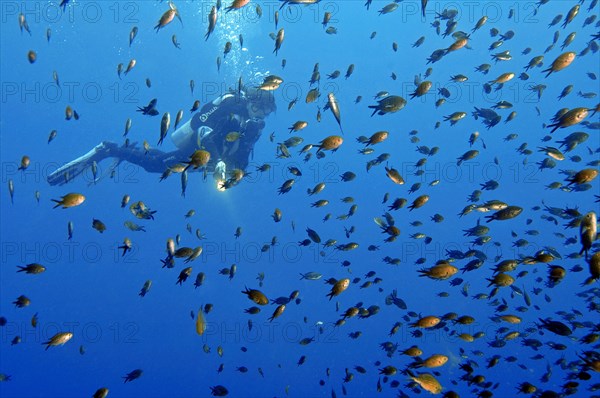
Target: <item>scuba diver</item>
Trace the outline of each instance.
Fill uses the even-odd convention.
[[[253,88],[245,88],[235,91],[231,90],[205,105],[188,121],[171,134],[171,138],[177,149],[171,152],[165,152],[155,149],[144,150],[137,148],[135,144],[120,146],[115,143],[104,141],[84,155],[62,166],[48,176],[47,180],[50,185],[63,185],[90,167],[97,167],[97,163],[107,158],[116,158],[115,167],[121,162],[125,161],[139,166],[151,173],[163,173],[163,180],[172,172],[182,172],[174,166],[187,162],[196,150],[202,149],[210,153],[210,160],[202,169],[205,173],[212,172],[219,189],[226,189],[237,183],[241,178],[238,174],[227,178],[228,173],[245,170],[249,162],[249,158],[265,124],[264,119],[276,109],[273,93]],[[149,105],[137,109],[144,114],[158,114],[154,107],[157,101],[153,100]]]

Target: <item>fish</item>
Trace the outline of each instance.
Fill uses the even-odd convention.
[[[227,13],[234,10],[238,10],[243,7],[247,5],[250,1],[251,0],[233,0],[231,4],[227,7],[225,8],[226,12]]]
[[[144,115],[155,116],[159,113],[157,109],[156,110],[157,99],[155,98],[149,102],[147,106],[142,107],[138,107],[137,111],[142,113]]]
[[[37,54],[34,50],[30,50],[27,55],[28,60],[31,65],[37,61]]]
[[[542,71],[543,73],[547,72],[546,77],[549,77],[553,73],[561,71],[568,67],[575,59],[577,55],[573,52],[567,52],[558,56],[552,63],[550,67]]]
[[[150,290],[152,285],[152,281],[151,280],[147,280],[142,287],[139,293],[140,298],[141,297],[145,297],[146,295]]]
[[[174,130],[177,130],[177,128],[179,124],[183,117],[183,110],[179,110],[176,116],[174,124]]]
[[[372,116],[376,114],[380,115],[384,115],[388,113],[393,113],[403,109],[406,104],[406,100],[400,96],[390,95],[378,101],[378,105],[373,105],[367,106],[371,109],[373,109],[373,113],[370,115]]]
[[[132,44],[136,37],[137,36],[138,30],[137,26],[134,26],[131,30],[129,36],[129,46],[130,48]]]
[[[60,332],[58,333],[57,333],[53,336],[46,342],[45,342],[41,344],[46,345],[46,350],[47,350],[52,346],[60,346],[65,344],[70,340],[72,339],[73,335],[73,333],[69,332]]]
[[[162,28],[163,28],[172,22],[176,16],[177,16],[180,21],[181,21],[178,10],[176,8],[172,2],[169,2],[169,9],[163,13],[159,20],[155,26],[154,29],[155,29],[157,34]]]
[[[273,51],[277,56],[278,54],[278,53],[281,48],[281,46],[283,42],[285,33],[283,28],[281,28],[277,33],[277,35],[275,41],[275,47]]]
[[[428,4],[428,0],[421,0],[421,6],[422,16],[425,17],[427,4]]]
[[[339,107],[338,102],[333,93],[328,93],[328,106],[334,116],[335,119],[338,124],[339,128],[343,136],[343,131],[341,123],[341,115]]]
[[[301,277],[301,279],[312,280],[318,280],[322,278],[322,274],[315,272],[308,272],[306,273],[300,273]]]
[[[19,27],[22,34],[24,29],[31,37],[32,34],[29,26],[25,16],[23,13],[19,13],[18,17]]]
[[[160,136],[157,145],[161,145],[165,137],[170,126],[170,116],[169,112],[167,112],[163,114],[161,121],[160,132]]]
[[[206,34],[205,35],[205,41],[208,40],[208,39],[215,29],[218,15],[217,12],[217,8],[216,6],[212,6],[208,16],[208,23],[209,23]]]
[[[175,48],[180,49],[181,49],[181,45],[178,41],[177,37],[174,33],[171,38],[171,40]]]
[[[7,13],[17,48],[13,81],[41,82],[45,97],[93,73],[95,81],[127,79],[123,87],[142,90],[92,106],[76,96],[58,100],[58,113],[36,119],[35,128],[8,116],[4,121],[6,147],[7,221],[13,240],[3,254],[22,248],[23,235],[48,248],[47,242],[75,244],[92,237],[117,255],[100,261],[110,269],[121,258],[123,278],[111,287],[125,307],[138,297],[156,319],[178,322],[190,313],[206,359],[215,359],[216,373],[236,375],[239,383],[203,385],[197,394],[218,396],[257,395],[250,378],[263,376],[261,395],[371,395],[370,387],[383,395],[416,396],[422,391],[445,396],[593,395],[599,387],[594,378],[599,361],[597,321],[600,260],[597,221],[599,158],[596,54],[600,51],[596,0],[565,2],[535,1],[529,11],[508,3],[494,16],[488,8],[477,15],[449,3],[387,1],[370,12],[371,0],[351,14],[318,0],[281,0],[275,8],[242,0],[217,1],[193,11],[188,4],[180,10],[198,16],[195,26],[184,27],[174,1],[156,1],[156,20],[140,22],[118,11],[126,26],[102,52],[87,28],[75,32],[85,45],[69,65],[55,51],[69,40],[54,22],[40,28],[35,13],[24,9]],[[31,305],[35,310],[23,319],[42,332],[58,292],[33,286],[50,282],[61,271],[42,249],[8,262],[11,286],[16,298],[0,323],[8,332]],[[251,365],[231,349],[258,356],[270,354],[259,345],[214,342],[215,326],[230,330],[242,315],[242,331],[261,334],[266,326],[299,325],[298,334],[270,335],[272,349],[288,337],[299,352],[283,350],[280,360]],[[61,287],[75,297],[101,295],[107,283],[83,283],[97,271],[85,255],[74,279],[62,274]],[[63,160],[83,142],[122,137],[120,144],[104,142],[52,174],[50,185],[72,184],[72,188],[62,193],[39,183],[46,164]],[[40,374],[38,355],[62,343],[52,333],[75,332],[63,323],[29,352],[28,373]],[[7,363],[17,358],[26,335],[10,332]],[[143,373],[133,362],[118,370],[126,383],[136,381]],[[291,367],[314,365],[294,384],[280,376]],[[164,137],[192,130],[188,146],[171,146]],[[184,346],[192,325],[168,345],[195,355],[195,348]],[[275,105],[288,110],[253,118],[255,105]],[[215,187],[203,183],[219,162],[226,165]],[[84,67],[78,61],[106,57],[109,69]],[[78,12],[74,2],[54,3],[58,15]],[[161,114],[159,143],[152,149],[153,118]],[[74,323],[86,302],[70,301],[69,312]],[[74,237],[74,224],[90,222],[102,235],[83,227]],[[204,125],[214,130],[197,141],[194,132]],[[211,299],[196,310],[192,293]],[[187,375],[178,361],[168,361],[174,373]],[[159,190],[145,173],[161,173]],[[30,382],[28,394],[42,395],[42,387]],[[56,208],[71,209],[66,213],[45,208],[42,195]],[[141,254],[148,267],[128,267]],[[100,185],[103,176],[111,176],[114,190]],[[137,317],[139,331],[147,331],[148,319]],[[148,194],[159,213],[139,200]],[[90,116],[75,126],[82,106]],[[460,344],[438,344],[442,334]],[[93,179],[84,185],[74,179],[79,174]],[[72,369],[65,361],[59,383]],[[93,396],[106,397],[109,390],[102,386]],[[147,229],[147,239],[129,235]],[[124,308],[107,306],[114,316]],[[110,30],[105,18],[95,25]],[[118,330],[121,341],[132,330]],[[180,172],[178,181],[161,181]],[[11,381],[9,374],[0,374],[0,382]],[[36,97],[28,85],[25,99]],[[216,58],[218,80],[211,74]],[[150,377],[165,376],[146,368]],[[200,59],[200,67],[184,67]],[[177,113],[171,129],[170,111]],[[87,131],[95,124],[103,131]],[[182,120],[187,108],[190,122]]]
[[[197,313],[195,326],[196,330],[196,333],[200,336],[202,336],[206,330],[206,323],[202,309],[199,309]]]
[[[56,203],[55,208],[62,206],[63,209],[74,207],[81,205],[86,199],[84,195],[77,193],[69,193],[58,199],[52,199],[52,201]],[[12,185],[9,180],[9,190],[12,192],[13,191],[10,187]],[[11,195],[12,198],[12,193]]]
[[[142,376],[143,372],[143,370],[141,369],[136,369],[128,373],[124,376],[122,378],[124,379],[124,383],[130,382],[137,379]]]

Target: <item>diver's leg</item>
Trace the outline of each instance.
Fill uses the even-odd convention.
[[[178,152],[168,153],[153,149],[147,152],[136,148],[134,144],[127,147],[120,147],[115,143],[104,141],[82,156],[64,165],[49,175],[47,178],[49,185],[64,185],[75,177],[82,173],[86,168],[91,167],[94,162],[98,163],[107,158],[116,158],[119,162],[124,161],[137,165],[152,173],[161,173],[170,164],[178,162],[177,156]]]
[[[86,168],[91,167],[94,162],[97,163],[106,158],[113,156],[111,153],[118,149],[118,145],[115,143],[104,141],[98,145],[84,155],[62,166],[49,175],[48,175],[47,180],[50,185],[63,185],[83,172]]]
[[[141,167],[146,171],[150,173],[163,173],[167,167],[175,164],[184,160],[178,151],[166,153],[156,149],[151,149],[147,152],[130,146],[118,148],[118,158],[129,163],[137,165]]]

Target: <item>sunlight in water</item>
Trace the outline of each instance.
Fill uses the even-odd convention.
[[[224,7],[218,12],[217,23],[214,33],[216,39],[214,43],[221,59],[221,66],[220,73],[227,87],[235,87],[241,75],[244,85],[258,86],[269,73],[265,68],[263,56],[255,56],[247,46],[248,43],[256,43],[256,38],[262,35],[262,31],[256,9],[252,7],[246,7],[237,11],[226,13]],[[225,192],[222,181],[216,180],[216,191]],[[227,42],[231,42],[231,49],[227,56],[223,54]],[[244,46],[241,45],[239,32],[244,32]],[[236,209],[231,205],[231,212]],[[230,198],[231,194],[225,197]]]
[[[254,38],[262,34],[258,16],[254,8],[250,7],[246,7],[237,11],[226,13],[223,6],[218,14],[217,25],[214,33],[217,39],[215,42],[219,52],[221,60],[221,69],[220,73],[226,83],[230,86],[237,82],[240,76],[241,76],[245,85],[258,85],[262,82],[263,78],[269,74],[269,71],[265,69],[263,56],[255,56],[246,44],[258,42]],[[227,42],[231,42],[231,51],[225,56],[223,52]],[[244,32],[244,46],[241,45],[239,32]]]

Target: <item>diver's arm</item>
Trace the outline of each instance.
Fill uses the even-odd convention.
[[[250,158],[252,152],[256,143],[260,137],[261,133],[265,126],[264,120],[260,119],[249,119],[243,122],[243,130],[244,134],[240,141],[238,149],[234,153],[230,153],[223,161],[227,164],[227,169],[230,170],[234,168],[244,170],[247,168]]]
[[[177,151],[166,153],[155,149],[151,149],[147,152],[138,148],[134,144],[127,147],[119,145],[115,143],[104,141],[82,156],[62,166],[49,175],[48,174],[47,180],[50,185],[63,185],[70,181],[82,173],[87,169],[107,158],[113,158],[117,159],[118,163],[125,161],[139,166],[148,172],[153,173],[163,173],[168,166],[182,161],[189,156]]]

